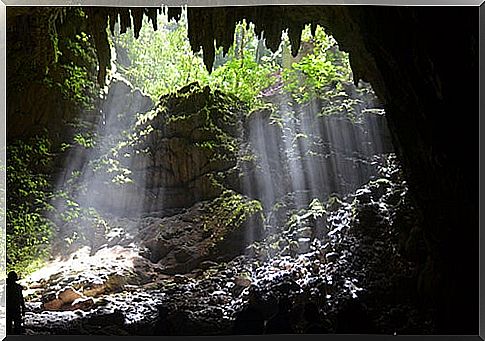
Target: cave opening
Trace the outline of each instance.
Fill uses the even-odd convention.
[[[456,269],[457,259],[442,257],[449,252],[447,232],[456,221],[445,205],[471,212],[470,223],[474,222],[474,202],[453,153],[441,139],[445,129],[426,135],[430,114],[418,117],[430,104],[420,102],[425,93],[441,99],[447,89],[439,75],[440,63],[432,59],[418,59],[421,75],[432,74],[419,86],[405,73],[409,56],[399,51],[398,72],[387,73],[394,47],[385,36],[389,65],[382,62],[367,35],[340,28],[341,23],[353,22],[377,36],[372,25],[366,26],[363,16],[419,21],[419,14],[365,9],[353,11],[332,7],[276,8],[46,8],[10,8],[8,27],[9,126],[7,251],[8,267],[22,273],[28,308],[24,323],[26,333],[138,335],[215,335],[264,333],[298,333],[342,333],[427,334],[473,331],[472,312],[458,318],[452,309],[471,303],[467,296],[448,303],[438,301],[460,285],[448,281],[442,294],[428,295],[438,283],[464,271]],[[254,310],[262,322],[256,329],[243,315]],[[400,118],[399,112],[417,108],[415,121]],[[421,186],[432,168],[438,177],[424,190]],[[456,199],[438,200],[439,194],[457,194]],[[457,176],[463,186],[457,189],[448,182]],[[402,81],[399,87],[389,86],[392,75]],[[33,56],[28,68],[21,62],[26,55]],[[468,243],[471,235],[459,235],[457,239]],[[437,221],[445,232],[432,232]],[[443,270],[442,263],[447,261],[453,270]],[[40,40],[35,31],[49,35]],[[292,322],[277,326],[278,319]]]

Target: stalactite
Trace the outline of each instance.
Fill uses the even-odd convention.
[[[234,14],[234,12],[230,11],[225,15],[225,19],[224,21],[225,23],[223,27],[220,45],[223,49],[223,53],[225,56],[228,52],[233,43],[234,36],[235,32],[236,22],[236,18]]]
[[[128,8],[121,8],[119,9],[120,15],[120,33],[125,33],[127,29],[131,27],[131,17]]]
[[[170,7],[169,6],[167,16],[168,14],[168,19],[169,21],[173,19],[177,20],[177,22],[180,18],[182,13],[182,8],[180,7]]]
[[[118,21],[118,12],[115,10],[112,9],[108,11],[108,16],[109,20],[110,30],[111,34],[114,35],[115,26],[117,21]]]
[[[212,10],[205,8],[204,9],[200,9],[198,18],[200,25],[200,32],[202,36],[201,42],[203,51],[203,59],[207,70],[211,72],[215,56],[214,37],[213,32],[214,30],[213,25]]]
[[[150,20],[152,24],[154,30],[157,31],[158,27],[157,22],[157,8],[146,8],[145,10],[145,14]]]
[[[262,29],[265,33],[266,41],[266,45],[271,51],[276,52],[281,42],[282,36],[283,27],[282,20],[283,20],[282,15],[283,15],[282,10],[278,10],[270,11],[266,10],[261,13],[261,18],[258,22],[258,27],[260,24]]]
[[[317,23],[316,21],[312,21],[311,24],[311,33],[312,37],[315,37],[317,27]]]
[[[221,11],[219,10],[214,12],[211,19],[212,19],[213,25],[214,26],[213,31],[213,35],[216,45],[218,48],[224,45],[225,37],[226,21],[226,17],[225,17],[228,13],[229,12]]]
[[[291,52],[293,57],[297,57],[296,56],[300,47],[302,30],[304,28],[302,24],[293,24],[289,26],[288,33],[289,38],[291,46]]]
[[[139,37],[139,33],[141,29],[143,21],[143,17],[144,9],[140,7],[135,7],[137,8],[131,8],[131,13],[133,21],[133,29],[134,37],[137,38]]]
[[[106,29],[108,24],[108,10],[104,8],[99,8],[87,7],[85,10],[88,16],[89,29],[94,40],[99,67],[97,79],[99,84],[103,87],[105,85],[106,75],[106,71],[110,63],[111,53]]]
[[[355,86],[357,86],[361,78],[361,76],[359,73],[359,68],[355,66],[355,60],[351,54],[349,57],[349,63],[353,71],[353,81]]]

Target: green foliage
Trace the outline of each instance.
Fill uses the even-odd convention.
[[[53,229],[52,221],[45,217],[54,209],[49,203],[52,194],[47,173],[49,164],[52,159],[51,146],[47,138],[43,137],[36,137],[26,142],[18,141],[7,147],[7,221],[6,225],[7,243],[7,271],[15,270],[22,274],[26,273],[29,264],[46,256],[49,250],[48,245]]]
[[[81,133],[74,134],[73,141],[82,146],[85,148],[92,148],[95,144],[95,139],[94,135],[89,133],[85,134],[85,135]]]
[[[187,36],[187,25],[186,18],[184,14],[180,22],[168,22],[167,16],[159,15],[158,31],[153,31],[148,21],[142,27],[139,38],[135,39],[131,32],[113,37],[119,55],[126,53],[129,61],[118,58],[117,66],[120,72],[135,85],[151,96],[155,100],[163,95],[174,92],[190,83],[197,82],[202,86],[210,85],[213,90],[217,89],[236,96],[251,107],[261,105],[261,101],[256,97],[262,90],[270,85],[275,81],[271,74],[278,68],[273,61],[259,62],[261,51],[261,45],[255,35],[253,26],[244,22],[237,25],[235,35],[236,45],[230,48],[225,57],[222,52],[222,48],[216,51],[215,69],[210,75],[205,68],[201,54],[193,54]]]
[[[70,122],[70,126],[75,132],[70,143],[65,143],[60,147],[63,151],[76,146],[80,146],[86,149],[91,149],[87,167],[91,171],[95,172],[105,173],[109,179],[111,183],[120,184],[131,182],[129,176],[131,173],[127,168],[123,166],[119,159],[119,151],[128,145],[133,131],[111,131],[109,135],[101,138],[99,132],[92,132],[92,127],[81,120]],[[75,172],[69,181],[76,181]],[[133,125],[127,128],[129,130],[134,129]],[[82,189],[77,189],[76,192],[82,192]],[[69,187],[72,191],[73,183]]]
[[[25,275],[41,266],[51,252],[51,244],[53,235],[70,224],[72,226],[79,226],[83,222],[92,220],[98,215],[88,208],[84,208],[72,197],[82,192],[83,188],[80,184],[81,175],[80,171],[74,171],[62,187],[54,190],[49,174],[53,173],[52,164],[57,151],[46,136],[37,136],[25,141],[20,140],[7,146],[7,204],[6,221],[7,267],[7,271],[14,270],[20,274]],[[72,234],[65,237],[74,240],[83,236]]]
[[[55,61],[50,67],[44,79],[44,83],[48,86],[57,90],[65,100],[71,101],[82,108],[87,109],[93,109],[95,99],[97,94],[96,71],[97,59],[94,48],[94,43],[91,37],[78,29],[78,32],[62,32],[55,36],[56,42],[56,56]],[[69,12],[69,20],[71,25],[75,25],[80,22],[85,18],[85,14],[80,8]]]
[[[256,63],[253,57],[245,53],[244,58],[240,60],[233,59],[217,69],[213,72],[210,83],[212,87],[220,89],[224,92],[235,95],[247,104],[252,108],[263,105],[257,96],[263,89],[272,85],[275,79],[271,74],[272,68]]]
[[[357,120],[356,112],[360,111],[355,109],[364,102],[359,98],[353,98],[348,95],[345,91],[337,91],[337,89],[331,89],[326,91],[322,97],[321,95],[323,107],[322,110],[319,114],[321,116],[327,116],[337,114],[345,114],[355,123]]]
[[[204,228],[220,234],[223,235],[230,231],[240,228],[248,219],[258,214],[262,214],[263,211],[261,203],[257,200],[249,200],[240,194],[230,190],[226,190],[217,198],[211,202],[208,210],[208,214],[205,217]]]
[[[258,96],[262,90],[272,85],[276,79],[274,75],[279,66],[270,58],[258,58],[261,50],[260,45],[254,31],[254,25],[249,25],[244,21],[236,26],[235,38],[236,44],[231,47],[226,57],[224,58],[225,62],[214,70],[209,79],[209,84],[214,88],[220,89],[222,92],[235,95],[244,102],[251,108],[261,107],[263,104],[261,100]]]
[[[327,210],[325,206],[318,198],[314,198],[310,203],[307,208],[302,209],[297,212],[295,212],[291,215],[286,224],[286,231],[293,231],[298,228],[304,226],[311,226],[317,219],[326,216]]]
[[[110,176],[106,178],[112,183],[120,185],[122,184],[131,183],[134,181],[130,177],[131,171],[122,164],[117,156],[118,150],[114,150],[102,155],[98,158],[92,159],[89,166],[96,172],[102,172]]]
[[[300,61],[292,64],[290,68],[285,69],[283,73],[283,78],[285,82],[285,89],[291,93],[297,102],[302,103],[309,101],[312,97],[324,97],[323,94],[328,95],[328,90],[339,92],[342,88],[341,83],[351,81],[351,70],[347,54],[338,50],[337,42],[330,36],[328,36],[322,28],[318,26],[313,37],[310,34],[310,26],[308,25],[302,33],[302,42],[313,46],[312,52],[302,56]],[[283,44],[288,44],[288,41],[284,41]]]
[[[263,90],[278,86],[281,81],[286,91],[299,103],[304,103],[315,97],[336,99],[342,97],[344,85],[352,81],[352,76],[347,54],[339,50],[336,41],[319,26],[312,37],[309,24],[302,33],[302,48],[295,59],[289,55],[289,41],[286,33],[279,51],[273,53],[264,47],[264,41],[257,38],[254,32],[254,26],[243,21],[236,26],[233,45],[224,56],[222,49],[216,51],[213,73],[209,74],[205,69],[201,53],[193,54],[187,37],[186,15],[182,15],[181,22],[168,22],[166,16],[159,16],[159,30],[154,32],[148,22],[142,26],[139,39],[135,39],[131,33],[118,35],[113,39],[120,55],[126,54],[128,58],[124,57],[119,58],[118,68],[134,85],[140,88],[156,100],[163,95],[174,92],[192,82],[197,82],[202,86],[208,85],[213,89],[217,89],[227,94],[232,94],[247,104],[250,110],[260,109],[266,105],[262,96]],[[336,110],[351,112],[355,102],[342,101]]]
[[[140,31],[139,39],[135,39],[130,29],[126,34],[116,35],[113,39],[119,55],[126,53],[129,60],[128,65],[121,63],[119,57],[117,65],[120,72],[137,87],[141,89],[155,99],[165,94],[173,92],[186,85],[195,81],[202,81],[208,77],[201,57],[193,54],[187,37],[186,19],[183,15],[181,23],[168,22],[167,15],[158,15],[158,22],[159,29],[155,32],[146,18]]]

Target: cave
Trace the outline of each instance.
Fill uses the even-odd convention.
[[[64,210],[64,218],[92,227],[76,233],[91,245],[74,255],[75,237],[65,234],[49,247],[80,268],[84,258],[110,256],[118,273],[104,273],[91,282],[75,271],[68,280],[55,271],[49,280],[23,285],[32,292],[25,322],[31,333],[77,334],[153,335],[154,319],[127,326],[122,310],[107,311],[98,297],[110,289],[116,300],[136,292],[140,301],[163,284],[163,297],[183,297],[183,290],[207,284],[211,277],[221,281],[234,277],[227,287],[212,287],[211,300],[219,301],[256,299],[251,272],[258,268],[306,267],[298,263],[307,252],[322,254],[321,265],[334,270],[337,278],[346,276],[345,267],[363,271],[370,288],[342,281],[350,298],[336,300],[328,311],[327,333],[441,334],[478,335],[479,283],[478,133],[476,129],[479,94],[478,81],[479,62],[478,7],[318,6],[243,6],[239,7],[146,7],[7,7],[7,172],[17,177],[7,180],[7,268],[13,269],[21,258],[16,248],[47,244],[49,237],[37,226],[48,224],[58,236],[68,224],[52,217],[54,210]],[[338,44],[339,51],[347,54],[353,80],[341,89],[351,97],[360,89],[372,87],[375,98],[358,98],[364,110],[385,111],[385,121],[379,117],[366,120],[384,141],[372,153],[393,153],[400,170],[379,180],[363,144],[372,142],[356,132],[355,124],[342,120],[308,118],[306,106],[295,103],[292,108],[301,118],[279,117],[280,130],[268,124],[273,115],[266,106],[241,118],[246,105],[221,91],[192,82],[154,100],[116,76],[114,61],[129,68],[125,49],[113,47],[113,37],[133,36],[132,42],[144,39],[143,30],[150,25],[157,31],[160,16],[165,16],[167,30],[176,30],[176,23],[185,20],[190,49],[202,61],[201,70],[216,73],[226,53],[237,52],[240,22],[252,23],[255,39],[264,39],[266,54],[276,53],[285,40],[288,47],[287,58],[298,58],[308,42],[303,38],[307,25],[313,36],[320,28]],[[167,313],[178,329],[170,335],[214,335],[230,333],[233,320],[219,307],[194,312],[167,304],[156,312],[140,308],[135,315],[157,317]],[[363,150],[341,151],[342,160],[358,153],[362,167],[336,160],[330,181],[322,158],[311,159],[306,134],[329,139],[340,131],[356,140],[352,146]],[[132,153],[128,169],[101,157],[99,164],[91,164],[93,145],[110,144],[113,131],[123,136],[125,120],[136,126],[136,133],[116,150],[119,155]],[[268,316],[274,315],[275,298],[288,297],[296,282],[277,270],[271,287],[264,277],[260,281],[273,291],[259,304]],[[278,169],[277,151],[285,148],[284,130],[295,131],[287,144],[298,145],[304,167],[287,162],[288,176],[271,170]],[[302,302],[317,291],[322,300],[314,299],[322,310],[328,297],[338,296],[328,275],[314,275]],[[271,238],[284,235],[295,220],[311,226],[311,238],[300,229],[294,233],[300,243],[295,252],[291,243],[267,238],[268,225],[282,226]],[[383,244],[374,263],[333,265],[350,250],[365,260],[364,248],[378,243]],[[90,195],[76,201],[58,187],[72,181],[73,174],[84,180]],[[120,245],[129,233],[146,234],[138,259]],[[278,242],[294,265],[257,253]],[[118,171],[117,182],[131,176],[135,184],[122,184],[123,190],[102,191],[104,180]],[[241,141],[254,142],[253,155],[261,153],[262,170],[252,165],[252,155],[233,151],[243,145]],[[94,214],[81,223],[79,205],[110,211],[116,218]],[[349,236],[330,223],[347,219],[354,221]],[[362,319],[361,304],[368,309],[373,328],[347,320]],[[283,210],[268,210],[289,192],[293,195]],[[397,200],[387,217],[379,209],[379,201]],[[43,240],[32,242],[30,238],[8,239],[23,230]],[[132,274],[139,268],[157,280],[143,280]],[[107,234],[112,235],[110,255],[103,254]],[[30,215],[15,215],[27,201]],[[88,166],[108,169],[100,178]],[[191,237],[205,241],[197,248],[191,246]],[[163,231],[163,239],[148,227],[156,225]],[[345,148],[337,137],[329,148]],[[391,196],[393,190],[407,199],[400,201]],[[49,208],[39,208],[39,200],[49,201]],[[350,194],[348,203],[335,194]],[[291,207],[295,213],[283,224]],[[151,159],[139,155],[148,149]],[[379,276],[393,278],[379,283]],[[270,195],[264,186],[272,182]],[[29,174],[9,167],[14,164]],[[319,243],[302,246],[310,239]],[[174,248],[173,241],[178,238],[181,244]],[[82,315],[91,308],[96,314]],[[99,243],[97,233],[106,234]],[[125,228],[116,236],[117,226]],[[163,193],[150,190],[164,187]]]

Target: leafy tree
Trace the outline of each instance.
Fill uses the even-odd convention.
[[[204,83],[208,76],[201,57],[193,54],[188,39],[186,17],[182,16],[180,23],[174,21],[168,22],[168,15],[158,15],[158,30],[154,32],[146,17],[137,40],[129,29],[126,34],[116,34],[113,39],[118,55],[127,55],[128,59],[121,63],[119,58],[117,64],[119,71],[127,77],[135,86],[140,88],[156,100],[162,95],[173,92],[187,84],[197,81]]]
[[[250,108],[254,108],[262,104],[258,96],[262,90],[272,85],[276,81],[274,76],[279,66],[272,60],[266,56],[261,56],[262,52],[261,41],[256,36],[254,32],[254,25],[243,22],[237,25],[235,35],[235,43],[230,49],[226,57],[222,57],[225,62],[220,66],[216,68],[209,79],[209,83],[212,87],[220,90],[226,93],[235,95],[241,100],[248,104]],[[219,55],[219,59],[222,55],[220,51]]]
[[[160,15],[158,21],[159,30],[153,31],[148,21],[142,26],[139,38],[135,39],[131,32],[115,35],[113,40],[119,55],[117,64],[119,71],[127,77],[135,86],[140,88],[156,100],[165,94],[172,93],[190,83],[197,82],[202,86],[209,85],[213,89],[217,89],[229,94],[233,94],[251,106],[255,106],[261,102],[256,97],[263,89],[271,85],[275,80],[270,76],[277,68],[275,63],[267,59],[262,63],[263,55],[260,41],[254,33],[254,26],[244,22],[237,25],[235,35],[236,44],[230,48],[227,54],[223,55],[222,48],[216,51],[216,58],[213,71],[210,75],[205,68],[201,53],[193,54],[187,35],[187,27],[186,16],[182,15],[180,22],[168,22],[167,16]]]
[[[321,26],[317,26],[314,34],[312,37],[310,25],[307,25],[302,33],[302,44],[306,44],[312,46],[311,52],[306,54],[299,60],[284,70],[283,75],[285,83],[285,89],[291,93],[296,101],[301,103],[306,102],[312,98],[327,96],[329,88],[332,93],[338,93],[342,88],[342,83],[347,82],[352,80],[351,70],[347,54],[339,50],[337,43],[331,36],[327,35]],[[289,44],[287,36],[282,44]]]

